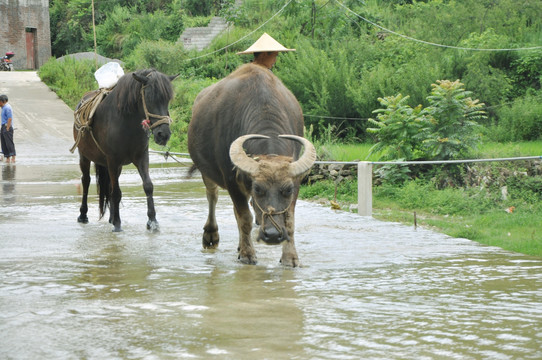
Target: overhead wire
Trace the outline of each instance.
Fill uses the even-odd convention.
[[[439,47],[443,48],[447,48],[459,50],[476,51],[490,51],[494,52],[505,51],[516,51],[535,50],[542,49],[542,46],[515,48],[478,48],[464,47],[449,45],[440,44],[418,39],[405,35],[384,27],[362,16],[349,8],[340,1],[338,0],[334,0],[335,2],[346,10],[362,20],[384,31],[408,40],[416,42],[427,45]]]
[[[410,41],[421,43],[427,45],[445,48],[449,48],[458,50],[477,51],[509,51],[532,50],[542,49],[542,46],[515,48],[474,48],[440,44],[418,39],[405,35],[384,27],[362,16],[351,9],[338,0],[334,0],[337,4],[358,18],[369,24],[382,30]],[[274,14],[262,24],[252,31],[239,39],[221,48],[199,56],[187,59],[183,61],[190,61],[206,57],[229,48],[238,43],[244,40],[266,25],[283,11],[294,0],[290,0]],[[304,114],[305,117],[321,118],[325,119],[338,120],[363,121],[368,121],[370,118],[341,117],[309,114]],[[489,109],[506,105],[508,104],[502,104],[485,107],[485,109]]]
[[[221,48],[211,52],[192,58],[186,59],[183,61],[189,61],[198,59],[209,56],[215,53],[219,52],[228,48],[242,41],[250,36],[263,27],[282,12],[293,0],[289,0],[286,4],[266,21],[258,27],[246,35],[235,41]]]

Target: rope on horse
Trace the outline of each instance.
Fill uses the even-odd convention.
[[[149,128],[147,129],[151,130],[158,126],[163,124],[167,124],[170,125],[172,121],[169,115],[159,115],[153,114],[148,111],[145,99],[145,94],[144,92],[145,86],[142,86],[141,91],[141,95],[143,107],[146,118],[142,124],[143,126]],[[151,123],[150,118],[160,119],[159,120],[153,123]]]
[[[112,91],[113,88],[102,88],[98,90],[92,91],[93,95],[83,102],[74,112],[74,125],[77,135],[75,143],[70,150],[72,154],[78,146],[81,139],[85,132],[89,132],[96,145],[101,152],[105,154],[105,152],[100,147],[93,134],[91,125],[93,116],[98,106],[106,95],[107,95]]]

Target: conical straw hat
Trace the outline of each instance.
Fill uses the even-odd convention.
[[[295,51],[295,49],[290,49],[286,48],[265,32],[256,42],[243,52],[239,52],[236,54],[247,54],[259,52],[282,52]]]

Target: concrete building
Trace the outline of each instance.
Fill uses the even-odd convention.
[[[6,52],[11,51],[16,54],[12,59],[15,70],[32,69],[37,69],[51,57],[50,19],[49,16],[49,0],[0,0],[0,56],[4,56]]]

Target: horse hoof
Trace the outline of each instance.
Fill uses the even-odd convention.
[[[219,236],[218,231],[214,231],[216,232],[204,232],[202,239],[202,242],[203,248],[208,249],[214,249],[218,248],[219,244]]]
[[[79,216],[77,219],[78,223],[80,223],[87,224],[88,222],[88,217],[84,216],[83,218],[83,216]]]
[[[150,221],[150,219],[147,223],[147,230],[149,230],[151,232],[155,233],[160,231],[159,224],[157,221]]]
[[[122,231],[121,227],[114,227],[112,231],[113,232],[122,232],[123,230]]]

